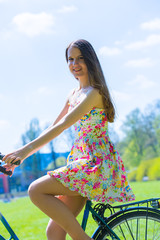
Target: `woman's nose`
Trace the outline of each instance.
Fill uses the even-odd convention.
[[[73,64],[74,65],[78,64],[78,60],[76,59],[74,59]]]

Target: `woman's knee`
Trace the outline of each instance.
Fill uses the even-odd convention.
[[[28,193],[31,200],[34,200],[37,196],[38,198],[37,191],[38,191],[37,188],[38,190],[37,183],[38,185],[37,181],[35,181],[31,183],[28,189]]]
[[[34,200],[40,199],[38,198],[44,194],[48,194],[52,193],[50,191],[50,189],[48,189],[49,182],[49,178],[48,176],[44,176],[40,178],[31,183],[28,189],[28,192],[29,196],[34,203]]]

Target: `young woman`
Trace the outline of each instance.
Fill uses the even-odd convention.
[[[70,70],[73,75],[78,81],[79,87],[73,91],[67,100],[65,105],[62,111],[54,123],[36,139],[16,151],[5,156],[4,160],[8,170],[15,168],[14,162],[20,160],[22,162],[28,157],[37,151],[65,130],[74,124],[77,135],[76,139],[67,160],[67,166],[61,168],[50,172],[45,176],[33,182],[29,188],[29,195],[33,203],[47,215],[51,218],[47,228],[47,236],[48,240],[64,240],[67,233],[75,240],[89,240],[90,238],[83,230],[77,221],[76,217],[83,207],[87,199],[102,202],[107,202],[112,203],[116,201],[129,201],[134,200],[134,195],[127,180],[123,163],[118,153],[111,142],[108,135],[108,122],[114,122],[115,112],[99,61],[95,52],[90,43],[84,40],[78,40],[71,43],[66,50],[66,59]]]

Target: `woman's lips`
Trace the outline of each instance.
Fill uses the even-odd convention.
[[[74,69],[74,72],[78,72],[82,70],[80,69]]]

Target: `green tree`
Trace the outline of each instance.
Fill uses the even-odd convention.
[[[156,121],[157,117],[157,104],[151,104],[146,107],[144,117],[143,116],[144,121],[145,135],[146,133],[145,144],[145,149],[149,149],[149,151],[147,151],[147,154],[145,154],[145,159],[153,158],[154,157],[158,155],[158,140],[156,132],[157,130],[158,125],[158,121]],[[149,155],[148,152],[150,153]]]
[[[56,157],[54,147],[54,141],[53,139],[50,143],[49,141],[49,147],[52,157],[52,161],[53,169],[56,169],[57,167],[56,161]]]
[[[142,160],[147,160],[159,156],[160,152],[160,100],[157,100],[155,103],[147,105],[143,114],[138,108],[129,113],[122,127],[123,132],[125,133],[125,137],[118,145],[118,147],[125,163],[128,168],[135,166],[138,166]]]
[[[152,164],[149,169],[148,172],[148,176],[150,180],[160,180],[160,157],[156,158],[152,160]]]
[[[125,146],[126,146],[124,150],[123,157],[125,162],[129,161],[129,164],[127,165],[131,165],[133,166],[138,165],[143,156],[144,152],[144,148],[145,148],[144,144],[145,138],[145,130],[144,126],[143,115],[138,108],[134,110],[126,117],[126,120],[123,125],[122,129],[126,136],[123,141],[125,142]]]
[[[125,164],[125,166],[128,170],[129,169],[133,167],[138,166],[141,160],[141,158],[138,154],[137,149],[136,150],[137,146],[135,144],[134,140],[133,140],[129,141],[129,142],[123,154],[123,160]]]
[[[157,142],[158,154],[160,154],[160,113],[155,119],[153,124],[155,131],[157,139]]]
[[[113,125],[109,123],[108,127],[109,131],[109,136],[112,142],[117,146],[119,142],[119,137],[117,133],[115,131]]]
[[[146,161],[141,161],[141,162],[137,169],[136,180],[138,181],[142,181],[144,177],[148,177],[148,173],[151,166],[152,166],[153,162],[152,160],[144,160]]]
[[[22,142],[23,146],[24,145],[38,137],[40,135],[41,131],[39,124],[39,120],[37,118],[33,118],[35,119],[32,119],[29,125],[29,127],[25,133],[21,136]],[[40,153],[38,152],[34,154],[33,155],[33,156],[29,157],[33,160],[29,162],[31,163],[32,175],[35,177],[33,178],[38,178],[40,175],[41,166],[41,162]],[[23,172],[24,178],[25,176],[25,169],[26,169],[28,164],[30,164],[26,161],[24,161],[24,162],[21,166]]]
[[[159,99],[156,103],[155,109],[156,115],[153,125],[157,139],[157,147],[158,155],[160,155],[160,101]]]

